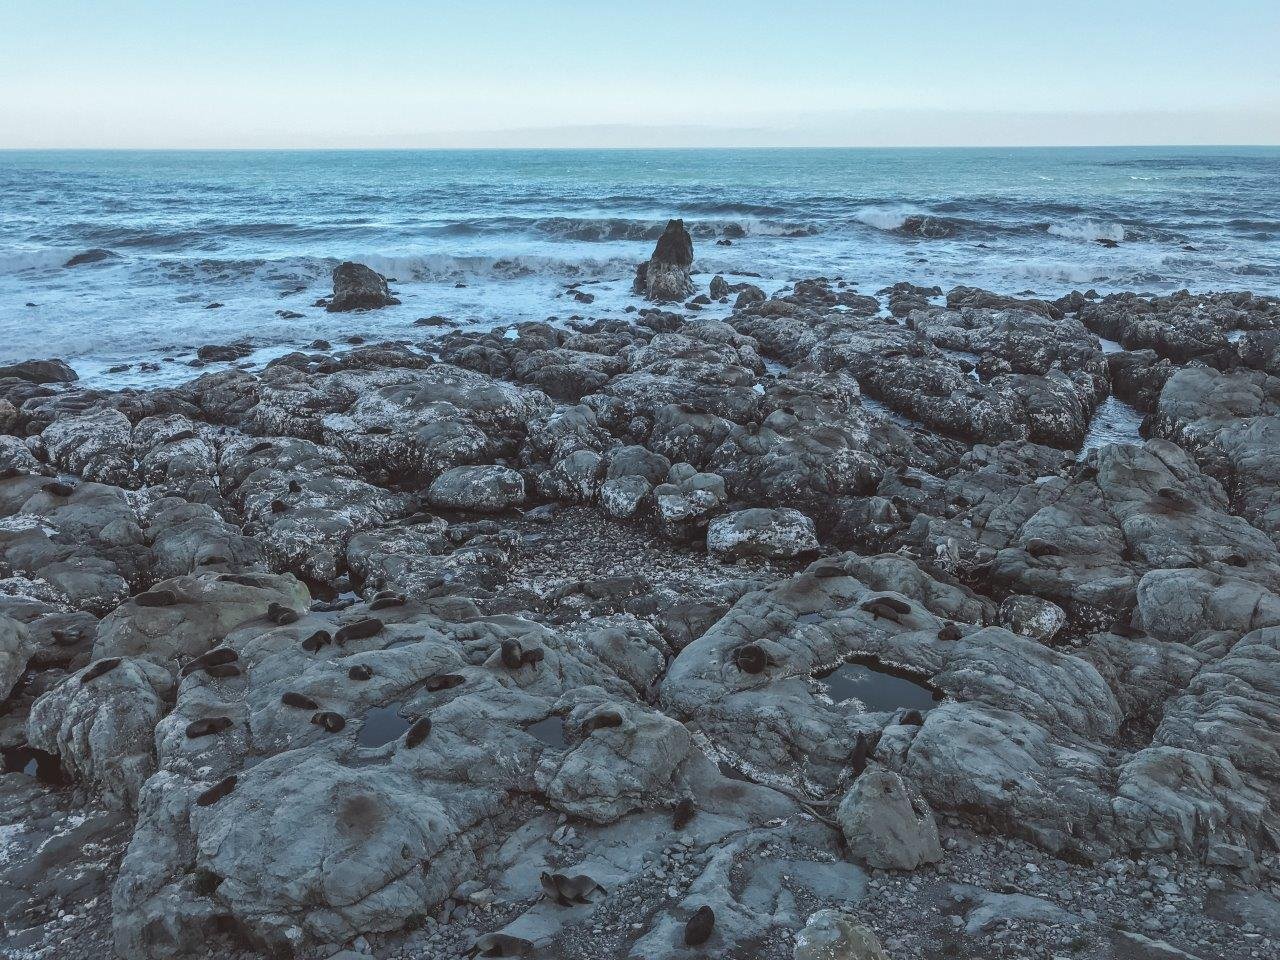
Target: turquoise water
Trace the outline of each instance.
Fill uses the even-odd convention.
[[[412,320],[437,313],[483,328],[531,318],[622,315],[630,276],[669,216],[682,216],[694,235],[699,278],[753,275],[770,292],[804,275],[843,276],[868,293],[900,279],[946,287],[959,283],[1052,296],[1073,289],[1244,289],[1280,293],[1280,148],[1085,148],[1074,149],[294,152],[5,152],[0,160],[0,361],[61,354],[91,381],[152,383],[179,380],[198,373],[185,365],[197,345],[251,336],[263,357],[321,338],[350,334],[422,338]],[[310,304],[329,289],[329,270],[342,259],[358,259],[394,278],[403,306],[357,317],[328,315]],[[109,259],[71,269],[62,264],[92,247],[113,251]],[[110,366],[160,361],[160,372],[105,374]],[[587,307],[567,296],[573,282],[596,297]],[[728,230],[732,246],[715,244]]]

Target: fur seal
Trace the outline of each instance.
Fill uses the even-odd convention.
[[[311,723],[320,726],[329,733],[336,733],[341,731],[345,726],[345,719],[338,713],[331,711],[320,711],[312,715],[311,719]]]
[[[218,679],[230,678],[241,675],[241,669],[233,663],[221,663],[223,664],[204,665],[203,670],[209,676]]]
[[[953,642],[961,639],[961,633],[959,628],[954,622],[948,621],[937,631],[937,640],[945,642]]]
[[[901,714],[897,721],[899,725],[910,726],[920,726],[924,723],[922,712],[917,709],[908,709]]]
[[[740,671],[750,674],[760,674],[768,667],[777,663],[758,644],[748,643],[734,649],[732,653],[732,660],[734,664]]]
[[[1056,545],[1048,541],[1041,538],[1032,538],[1027,541],[1025,548],[1026,552],[1034,558],[1039,558],[1047,556],[1056,556],[1061,555],[1061,549]]]
[[[299,481],[295,479],[290,479],[288,486],[288,489],[291,494],[298,494],[302,492],[302,487]]]
[[[79,635],[69,631],[56,629],[51,631],[51,639],[54,645],[58,647],[68,647],[77,645],[81,639]]]
[[[684,934],[684,943],[688,946],[699,946],[707,942],[713,931],[715,923],[715,913],[709,905],[703,905],[690,917],[686,924]]]
[[[72,496],[76,489],[72,485],[58,481],[51,481],[42,485],[41,490],[48,495],[61,498],[66,498]]]
[[[211,666],[217,666],[233,662],[238,659],[238,654],[233,648],[221,647],[210,651],[194,659],[185,665],[181,671],[181,676],[185,677],[193,673]]]
[[[300,619],[300,615],[297,611],[277,602],[273,602],[269,604],[266,616],[274,623],[278,625],[286,625],[295,622]]]
[[[527,940],[498,932],[483,935],[477,939],[469,951],[471,957],[508,958],[523,957],[529,955],[533,949],[533,944]]]
[[[373,675],[373,669],[367,665],[360,664],[351,667],[348,672],[349,679],[356,681],[368,681]]]
[[[429,692],[437,692],[449,689],[465,683],[465,677],[455,674],[442,674],[428,678],[424,683],[425,689]]]
[[[861,774],[865,769],[871,752],[869,739],[866,734],[859,732],[849,761],[855,777]]]
[[[315,710],[318,706],[317,702],[310,698],[302,694],[291,691],[287,691],[281,696],[281,701],[284,705],[301,709],[306,709]]]
[[[204,567],[218,565],[226,565],[230,563],[229,558],[219,555],[214,554],[198,559],[195,566]]]
[[[623,716],[616,711],[608,710],[596,714],[587,720],[583,727],[584,736],[600,729],[619,727],[623,724]]]
[[[164,440],[163,443],[176,443],[195,438],[196,434],[194,430],[188,429],[184,429],[178,431]]]
[[[195,802],[200,806],[210,806],[230,794],[237,784],[237,778],[234,774],[225,778],[198,795]]]
[[[264,577],[245,574],[223,574],[218,576],[218,582],[231,583],[239,586],[261,588],[269,586],[271,582]]]
[[[317,652],[323,647],[332,643],[333,639],[329,632],[325,630],[317,630],[303,640],[301,645],[303,650],[309,652]]]
[[[541,648],[532,648],[534,649],[524,650],[521,655],[521,664],[535,666],[543,661],[545,657],[545,651]]]
[[[98,678],[119,666],[122,662],[122,658],[116,657],[112,657],[99,660],[95,663],[88,667],[81,677],[81,685],[86,684]]]
[[[431,730],[432,723],[430,717],[422,717],[414,722],[407,731],[405,737],[405,746],[410,749],[415,748],[427,738]]]
[[[1156,491],[1156,498],[1164,505],[1175,510],[1192,510],[1196,507],[1194,501],[1175,489],[1167,487],[1162,487]]]
[[[519,669],[523,664],[523,653],[520,645],[515,639],[504,639],[501,643],[501,662],[509,669]]]
[[[379,595],[370,603],[368,609],[372,611],[402,606],[406,604],[406,598],[400,595],[392,593],[388,595]]]
[[[672,825],[674,830],[681,830],[691,822],[696,813],[696,807],[691,797],[685,796],[678,801],[674,809]]]
[[[860,604],[861,609],[874,615],[874,617],[886,619],[896,623],[902,623],[902,617],[910,613],[911,609],[910,605],[893,597],[878,597]]]
[[[141,607],[153,608],[173,606],[177,603],[177,596],[173,591],[165,589],[155,589],[136,595],[133,599],[134,604]]]
[[[274,445],[271,441],[262,441],[250,447],[246,452],[246,456],[252,456],[258,453],[273,449]]]
[[[334,635],[334,642],[341,647],[350,641],[364,639],[374,636],[382,630],[384,625],[382,620],[375,618],[364,618],[342,626]]]
[[[816,566],[808,571],[814,578],[821,579],[829,579],[847,576],[848,572],[843,565],[835,562],[826,562]]]
[[[270,509],[273,514],[275,514],[287,512],[288,506],[283,500],[276,498],[271,501],[270,505]]]
[[[540,875],[540,882],[546,896],[561,906],[568,906],[591,903],[590,896],[597,891],[605,892],[603,888],[591,878],[585,875],[570,876],[558,873],[550,873],[543,871]]]
[[[218,733],[232,726],[231,718],[225,717],[212,717],[194,721],[188,724],[185,730],[186,738],[194,739]]]

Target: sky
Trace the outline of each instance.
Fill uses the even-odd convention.
[[[0,148],[332,148],[650,146],[881,146],[1280,143],[1280,0],[949,0],[880,0],[876,2],[648,0],[450,0],[255,0],[0,0]]]

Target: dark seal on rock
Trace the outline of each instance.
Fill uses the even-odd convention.
[[[177,597],[175,593],[166,589],[157,589],[138,594],[133,598],[133,602],[138,606],[142,607],[153,608],[173,606],[177,603]]]
[[[413,723],[406,732],[405,739],[405,746],[410,749],[415,748],[427,738],[431,730],[432,723],[430,717],[422,717]]]
[[[505,958],[515,958],[529,956],[533,950],[533,944],[527,940],[507,934],[495,932],[483,935],[476,940],[469,952],[472,957]]]
[[[75,487],[67,483],[56,481],[52,481],[42,485],[41,490],[48,495],[61,498],[66,498],[72,496],[75,491]]]
[[[911,612],[911,608],[909,604],[891,597],[878,597],[861,604],[861,609],[872,614],[876,617],[890,620],[894,622],[901,622],[901,618]]]
[[[212,717],[194,721],[188,724],[185,730],[186,738],[194,739],[218,733],[232,726],[231,718],[225,717]]]
[[[206,675],[218,679],[223,679],[241,675],[241,671],[239,667],[232,663],[222,663],[224,664],[205,665],[203,668]]]
[[[696,807],[691,797],[685,796],[678,801],[673,812],[672,827],[676,830],[681,830],[691,822],[696,814]]]
[[[732,662],[740,671],[750,674],[760,674],[771,665],[775,665],[764,649],[755,643],[749,643],[734,649],[732,653]]]
[[[329,632],[325,630],[317,630],[303,640],[301,645],[303,650],[309,652],[317,652],[323,647],[332,643],[333,639]]]
[[[81,677],[81,685],[86,684],[98,678],[119,666],[123,658],[115,657],[100,660],[90,666]]]
[[[961,635],[959,628],[954,622],[948,621],[937,631],[937,640],[945,642],[953,642],[960,639]]]
[[[313,699],[297,692],[287,691],[281,696],[281,701],[284,705],[301,709],[307,709],[314,710],[319,706]]]
[[[699,946],[707,942],[713,931],[715,923],[715,913],[709,905],[702,905],[689,919],[686,924],[684,934],[684,943],[688,946]]]
[[[212,650],[194,659],[184,666],[181,671],[181,676],[185,677],[197,671],[211,667],[230,663],[239,659],[236,651],[230,648],[223,647]]]
[[[267,616],[272,622],[278,625],[286,625],[297,621],[300,617],[299,612],[277,602],[273,602],[268,606]]]
[[[367,665],[359,664],[349,668],[348,675],[351,680],[358,681],[368,681],[373,675],[373,669]]]
[[[540,883],[546,895],[560,906],[570,906],[589,903],[591,895],[597,891],[604,892],[602,887],[590,877],[585,875],[570,876],[558,873],[544,872],[540,873]]]
[[[345,719],[338,713],[331,711],[321,711],[314,714],[311,718],[311,723],[320,726],[329,733],[335,733],[339,732],[345,728]]]
[[[339,628],[334,637],[334,642],[341,647],[350,641],[364,639],[374,636],[382,630],[384,625],[382,620],[375,618],[364,618]]]
[[[619,727],[623,724],[623,717],[615,711],[604,711],[593,716],[582,726],[585,734],[589,734],[600,729]]]
[[[463,684],[466,680],[463,676],[455,674],[443,674],[428,678],[424,683],[425,689],[429,692],[437,692],[449,689]]]
[[[238,778],[234,775],[230,775],[197,796],[196,804],[203,807],[213,805],[223,798],[230,794],[236,785]]]
[[[509,669],[519,669],[523,664],[523,657],[521,648],[519,643],[513,639],[504,639],[501,644],[501,662]]]

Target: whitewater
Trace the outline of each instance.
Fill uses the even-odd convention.
[[[671,216],[684,218],[695,240],[695,279],[703,288],[714,274],[751,280],[771,292],[807,276],[841,277],[868,293],[900,280],[947,288],[959,284],[1051,297],[1076,289],[1151,291],[1244,289],[1280,294],[1280,148],[1096,148],[1091,149],[288,152],[0,152],[0,362],[55,356],[66,358],[89,383],[111,386],[177,383],[203,372],[190,364],[199,345],[250,338],[250,365],[321,339],[425,337],[414,321],[441,315],[466,328],[491,328],[525,321],[626,315],[631,275]],[[392,279],[401,306],[355,316],[328,314],[314,302],[329,291],[331,269],[345,258],[366,263]],[[91,262],[65,265],[92,250]]]

